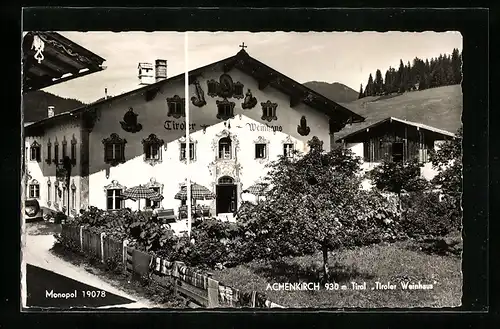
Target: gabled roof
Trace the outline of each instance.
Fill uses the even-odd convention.
[[[221,68],[226,72],[234,68],[238,69],[258,80],[259,84],[259,88],[264,88],[268,85],[273,87],[290,96],[291,100],[294,104],[302,102],[326,114],[335,120],[355,123],[364,121],[365,118],[355,113],[343,106],[331,100],[296,81],[280,73],[248,55],[245,50],[241,50],[235,55],[230,57],[193,70],[189,72],[190,83],[204,71],[211,68],[214,69]],[[110,102],[137,94],[156,93],[162,85],[172,81],[184,79],[185,74],[183,73],[176,76],[156,82],[120,95],[103,99],[88,105],[83,106],[72,111],[53,116],[39,121],[29,126],[29,128],[37,128],[66,119],[73,118],[81,113],[91,109]]]
[[[59,83],[104,70],[103,64],[105,59],[97,55],[85,48],[55,32],[28,32],[23,38],[22,44],[23,60],[23,92],[26,92],[45,88]],[[35,42],[40,42],[44,46],[39,52],[33,47]],[[40,62],[36,59],[39,58]]]
[[[358,136],[363,133],[367,132],[370,129],[381,125],[387,123],[397,122],[409,126],[416,127],[420,129],[426,130],[449,138],[455,138],[455,134],[447,131],[423,124],[400,119],[394,117],[390,117],[383,120],[377,122],[369,126],[355,131],[343,137],[336,140],[335,142],[348,142],[354,137]]]

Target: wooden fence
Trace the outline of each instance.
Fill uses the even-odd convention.
[[[134,277],[142,277],[146,276],[154,280],[161,285],[167,283],[173,284],[175,294],[185,300],[188,307],[192,308],[207,307],[205,308],[224,307],[276,308],[283,307],[270,301],[263,295],[255,291],[248,293],[224,285],[208,276],[198,272],[188,267],[183,263],[178,261],[172,262],[128,246],[128,241],[118,241],[108,237],[103,233],[95,233],[81,226],[62,225],[62,235],[80,246],[81,251],[85,254],[100,258],[103,263],[111,259],[120,261],[124,272]]]

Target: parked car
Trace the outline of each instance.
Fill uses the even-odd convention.
[[[39,203],[37,199],[28,199],[26,200],[25,201],[25,222],[30,221],[43,220],[43,209],[41,208]]]

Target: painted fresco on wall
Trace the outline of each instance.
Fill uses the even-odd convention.
[[[228,74],[225,73],[220,76],[219,81],[212,79],[207,81],[208,90],[207,94],[212,97],[244,99],[243,90],[244,87],[242,83],[238,82],[234,83],[232,77]]]
[[[300,120],[300,123],[297,128],[297,132],[302,136],[307,136],[310,132],[310,128],[311,127],[307,126],[306,116],[302,116]]]
[[[127,132],[134,133],[138,132],[143,129],[142,128],[142,124],[138,123],[137,117],[139,115],[134,112],[132,107],[130,107],[128,111],[124,114],[123,121],[120,121],[121,126],[123,130]]]
[[[205,97],[204,96],[204,92],[198,80],[196,80],[192,83],[195,85],[195,96],[191,97],[191,101],[194,106],[201,107],[205,105],[206,105]]]
[[[257,99],[253,96],[251,91],[249,88],[247,92],[245,95],[244,101],[242,104],[242,108],[246,110],[247,110],[251,109],[255,107],[257,103]]]

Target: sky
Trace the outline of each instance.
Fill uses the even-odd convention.
[[[138,72],[137,67],[139,62],[153,63],[157,59],[167,59],[167,73],[169,77],[197,68],[234,55],[242,48],[238,47],[244,42],[249,55],[291,78],[302,83],[309,81],[339,82],[359,92],[360,84],[366,85],[370,72],[373,76],[378,68],[384,75],[389,66],[397,68],[401,58],[405,63],[417,57],[424,59],[438,56],[445,53],[450,54],[455,47],[462,51],[462,35],[458,32],[309,32],[305,33],[293,32],[268,32],[264,33],[238,32],[187,32],[188,58],[185,58],[185,33],[177,32],[58,32],[64,36],[106,59],[106,70],[43,89],[48,92],[67,98],[77,99],[87,103],[103,97],[106,87],[109,95],[114,96],[139,88]]]

